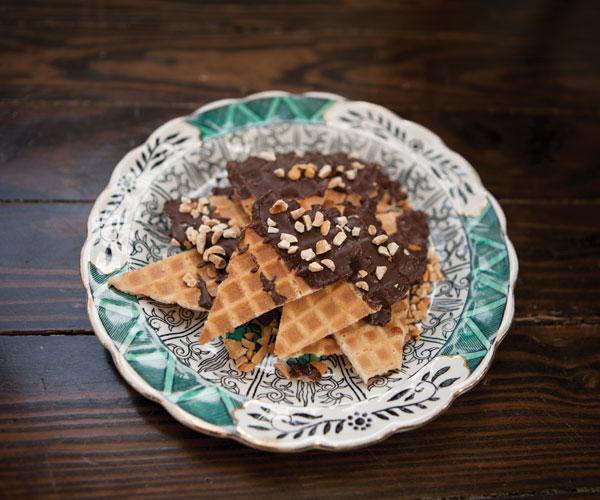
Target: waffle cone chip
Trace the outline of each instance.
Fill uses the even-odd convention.
[[[200,337],[200,343],[206,343],[263,314],[281,305],[285,302],[296,300],[315,291],[300,278],[290,271],[274,249],[267,243],[252,229],[247,229],[239,247],[246,249],[233,255],[228,267],[228,276],[219,286],[217,294]],[[271,293],[265,292],[263,279],[271,283],[281,301],[276,301]]]
[[[350,326],[334,335],[335,339],[344,355],[348,358],[354,369],[365,383],[374,376],[386,373],[391,370],[400,368],[402,364],[402,356],[404,343],[407,332],[406,328],[402,329],[396,327],[371,325],[364,321],[360,322]]]
[[[376,312],[363,299],[355,286],[345,281],[341,281],[328,286],[297,301],[288,303],[283,307],[282,316],[275,345],[275,354],[280,358],[284,359],[331,334],[345,328],[371,313]]]
[[[199,306],[199,290],[197,286],[190,286],[183,280],[186,275],[199,276],[205,281],[208,289],[216,289],[217,283],[209,276],[214,275],[211,271],[211,265],[197,266],[203,264],[201,256],[194,250],[183,252],[135,270],[110,278],[108,283],[121,291],[129,294],[146,297],[165,304],[177,304],[185,308],[197,311],[206,310]]]

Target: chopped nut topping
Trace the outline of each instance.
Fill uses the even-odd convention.
[[[346,175],[347,179],[352,180],[356,179],[357,173],[357,171],[355,170],[349,170],[345,172],[345,177]]]
[[[202,255],[205,249],[206,244],[207,234],[206,232],[202,231],[203,232],[199,232],[196,238],[195,243],[197,251],[200,255]]]
[[[347,238],[346,232],[340,231],[335,236],[333,240],[333,244],[337,246],[340,246]]]
[[[332,166],[327,164],[322,167],[321,168],[318,173],[319,178],[324,179],[322,178],[328,177],[332,172]]]
[[[295,181],[300,179],[302,175],[302,173],[298,165],[295,165],[289,170],[287,175],[289,179]]]
[[[301,251],[300,255],[302,259],[306,261],[310,261],[315,258],[316,254],[315,253],[311,248]]]
[[[220,223],[212,227],[212,231],[223,231],[229,227],[227,224],[223,223]]]
[[[382,234],[377,236],[372,239],[372,243],[376,245],[380,245],[387,241],[388,237],[386,234]]]
[[[295,230],[300,233],[304,233],[305,229],[305,227],[303,223],[299,221],[297,221],[296,223],[295,221],[294,228]]]
[[[288,208],[288,204],[284,201],[280,199],[276,201],[275,201],[269,211],[272,214],[276,214],[285,212]]]
[[[323,265],[332,271],[335,271],[336,267],[335,268],[335,263],[330,259],[323,259],[321,262],[322,266]]]
[[[357,237],[360,235],[360,228],[361,227],[357,226],[352,229],[352,236]]]
[[[211,243],[214,245],[219,241],[223,234],[223,231],[219,229],[219,230],[214,231],[211,238]]]
[[[267,232],[270,233],[279,233],[279,229],[275,227],[271,226],[270,225],[267,229]]]
[[[378,253],[385,256],[386,257],[390,257],[390,255],[388,249],[384,246],[383,245],[378,247]]]
[[[277,225],[277,224],[274,220],[269,217],[267,220],[267,225],[270,226],[276,227]]]
[[[316,255],[320,255],[327,252],[331,250],[331,246],[330,245],[325,239],[317,241],[316,246]]]
[[[310,178],[314,178],[317,172],[317,168],[315,164],[310,163],[305,165],[304,172],[305,177]]]
[[[317,211],[314,216],[314,218],[312,222],[312,226],[316,227],[320,227],[324,221],[324,216],[322,212],[318,211]]]
[[[191,242],[191,243],[195,242],[196,238],[197,238],[198,232],[196,229],[191,226],[189,226],[186,230],[185,232],[187,240]]]
[[[378,280],[381,280],[384,276],[387,271],[387,266],[377,266],[376,271],[376,273],[375,273]]]
[[[312,227],[312,223],[311,219],[309,215],[305,215],[303,216],[303,220],[306,230],[306,231],[310,231]]]
[[[278,248],[284,249],[286,250],[290,248],[290,242],[287,240],[282,240],[277,243]]]
[[[347,224],[348,220],[347,217],[343,216],[340,216],[336,218],[336,221],[342,226],[348,225]]]
[[[183,280],[186,286],[192,288],[197,286],[197,280],[192,274],[188,272],[183,276]]]
[[[358,272],[358,276],[362,278],[366,276],[368,275],[366,274],[368,274],[366,270],[359,270]]]
[[[388,249],[390,255],[393,256],[395,255],[399,248],[399,245],[397,244],[398,243],[392,242],[387,245],[387,249]]]
[[[311,262],[308,267],[308,269],[312,272],[319,272],[323,270],[323,266],[316,262]]]
[[[345,168],[345,166],[343,165],[339,165],[336,167],[336,171],[339,172],[344,172]]]
[[[410,252],[405,248],[404,247],[403,252],[406,256],[409,256],[410,254]]]
[[[213,254],[208,257],[209,261],[214,264],[217,269],[222,269],[226,267],[226,261],[221,257],[215,254]]]
[[[343,180],[340,176],[336,176],[331,179],[328,184],[328,188],[330,189],[339,188],[345,188],[345,184]]]
[[[361,170],[365,168],[365,164],[364,166],[362,163],[355,161],[356,162],[352,162],[351,167],[358,170]]]
[[[281,178],[285,177],[285,172],[282,168],[278,168],[274,170],[273,171],[274,175],[277,177]]]
[[[290,212],[290,215],[291,213],[293,219],[296,220],[304,214],[305,210],[303,207],[300,207]]]
[[[276,156],[274,152],[272,151],[263,151],[258,154],[258,157],[264,160],[272,162],[276,161]]]
[[[417,244],[411,243],[408,245],[408,249],[415,252],[421,250],[421,246]]]
[[[295,246],[290,246],[288,250],[288,254],[295,254],[297,252],[298,248],[298,246],[293,245]]]
[[[171,245],[179,246],[180,244],[180,243],[177,239],[173,238],[172,238],[170,242]]]
[[[361,289],[365,291],[369,291],[369,286],[367,282],[363,281],[359,281],[355,283],[355,285],[356,287]]]
[[[291,234],[287,233],[281,233],[280,238],[281,240],[288,241],[292,243],[297,243],[298,241],[297,237]]]
[[[208,260],[208,257],[213,254],[226,255],[226,252],[224,248],[218,245],[214,245],[206,250],[203,255],[204,259],[204,260]]]
[[[377,230],[375,226],[373,225],[369,225],[368,230],[369,235],[374,237],[377,232]]]
[[[182,198],[182,202],[179,206],[178,211],[181,213],[189,213],[192,211],[193,207],[189,198]]]
[[[240,230],[236,227],[231,227],[223,231],[223,237],[227,239],[236,238],[240,235]]]
[[[322,236],[327,236],[329,232],[331,227],[331,223],[329,220],[325,220],[322,224],[320,230]]]

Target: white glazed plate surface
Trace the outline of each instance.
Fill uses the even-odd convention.
[[[296,95],[273,91],[238,99],[218,101],[203,107],[191,115],[172,120],[155,131],[144,144],[127,154],[115,169],[108,185],[96,202],[88,220],[88,237],[81,254],[81,275],[88,294],[88,314],[98,338],[110,352],[121,374],[137,391],[163,405],[179,422],[199,431],[238,440],[255,447],[276,451],[297,451],[311,448],[346,449],[377,442],[394,432],[410,430],[441,414],[458,395],[475,385],[487,371],[497,347],[507,331],[513,316],[513,288],[517,274],[517,258],[506,233],[504,214],[495,200],[483,187],[475,171],[461,156],[449,150],[435,134],[374,104],[350,101],[332,94],[316,93]],[[403,370],[365,383],[335,355],[329,362],[330,369],[317,384],[281,378],[273,367],[275,359],[270,355],[251,373],[240,373],[227,355],[221,338],[203,347],[196,339],[207,315],[123,294],[106,285],[109,277],[159,260],[179,250],[169,245],[167,220],[161,212],[165,201],[184,195],[208,194],[214,186],[226,182],[225,163],[267,150],[278,152],[307,151],[356,153],[364,161],[377,162],[405,187],[413,206],[428,213],[431,245],[440,257],[444,279],[435,285],[430,311],[422,326],[422,338],[405,346]]]

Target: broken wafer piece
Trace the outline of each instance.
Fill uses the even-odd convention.
[[[386,373],[392,370],[401,368],[402,362],[402,354],[406,333],[402,329],[372,325],[364,321],[360,322],[336,333],[334,336],[342,352],[346,355],[355,371],[365,383],[374,376]]]
[[[210,261],[211,255],[200,254],[197,249],[178,254],[129,272],[110,278],[109,284],[126,293],[146,297],[167,304],[177,304],[185,308],[198,311],[208,310],[216,293],[217,283],[216,278],[219,273],[223,274],[224,270],[217,270],[214,263]],[[240,205],[222,196],[216,195],[204,200],[173,200],[165,204],[165,209],[171,220],[171,232],[178,244],[185,242],[192,246],[186,238],[193,233],[196,239],[204,217],[217,217],[221,220],[226,220],[231,228],[235,228],[237,232],[247,224],[248,220]],[[212,260],[222,259],[234,249],[238,238],[222,238],[215,244],[224,251],[215,254]],[[204,245],[208,250],[212,243],[209,239]],[[199,213],[191,213],[194,209]]]
[[[197,274],[206,284],[207,288],[215,290],[217,285],[215,279],[210,277],[212,273],[209,265],[203,265],[202,257],[196,251],[185,251],[141,268],[109,278],[109,284],[121,291],[133,295],[147,297],[165,304],[177,304],[185,308],[197,311],[207,310],[200,305],[200,289],[196,286],[191,286],[184,281],[187,274],[196,280]],[[199,264],[204,266],[198,268]]]
[[[362,320],[340,332],[335,333],[334,337],[340,348],[364,382],[375,375],[382,375],[388,371],[402,368],[402,353],[404,344],[410,337],[417,338],[420,332],[417,323],[425,319],[430,301],[428,295],[432,290],[431,282],[439,280],[442,276],[437,255],[430,253],[428,260],[427,267],[423,275],[423,282],[412,286],[408,294],[391,305],[391,316],[389,322],[382,326],[372,325]],[[389,350],[390,354],[385,354],[377,345]]]
[[[201,343],[210,341],[243,323],[276,307],[299,299],[335,282],[346,279],[352,272],[351,259],[358,249],[357,241],[339,241],[339,235],[345,236],[344,230],[338,226],[323,237],[319,227],[327,221],[331,226],[341,214],[335,208],[321,209],[316,205],[305,211],[296,200],[278,199],[270,192],[255,203],[253,210],[253,220],[247,228],[237,254],[233,256],[228,268],[228,277],[221,285],[201,336]],[[295,227],[301,215],[304,229],[301,233]],[[292,348],[289,354],[312,342]]]
[[[287,300],[295,300],[313,291],[304,280],[288,269],[274,248],[263,240],[252,228],[248,227],[240,243],[238,252],[233,255],[228,266],[228,276],[219,286],[215,300],[200,336],[200,343],[206,343],[263,314],[281,305]]]
[[[392,304],[406,294],[410,285],[420,280],[426,265],[426,239],[428,232],[426,220],[420,215],[402,213],[397,219],[404,232],[389,236],[374,215],[374,203],[360,208],[355,212],[349,209],[345,211],[346,215],[336,218],[336,226],[345,228],[343,235],[352,234],[354,229],[359,228],[358,237],[348,237],[360,245],[360,252],[353,256],[354,266],[359,268],[348,281],[332,284],[316,293],[287,304],[283,308],[281,321],[275,347],[275,354],[283,359],[326,336],[346,328],[368,315],[373,315],[370,322],[382,326],[390,319]],[[393,250],[411,244],[413,238],[423,247],[413,255]]]
[[[334,284],[307,296],[300,300],[286,304],[283,309],[280,325],[275,345],[275,355],[282,359],[286,359],[299,351],[310,351],[310,345],[316,343],[328,335],[343,329],[375,311],[365,300],[353,284],[343,281]]]

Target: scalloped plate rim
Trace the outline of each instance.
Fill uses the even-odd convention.
[[[334,93],[320,92],[292,93],[278,90],[271,90],[251,94],[241,98],[229,98],[212,101],[198,108],[192,114],[174,118],[164,123],[150,133],[146,140],[126,153],[116,165],[107,184],[97,197],[90,211],[86,228],[86,237],[80,255],[80,277],[87,294],[87,310],[91,325],[102,346],[109,352],[118,371],[131,387],[143,396],[159,404],[175,419],[188,428],[213,436],[227,438],[257,449],[273,452],[293,453],[316,449],[331,451],[344,451],[361,448],[378,443],[397,433],[409,431],[423,426],[443,414],[454,402],[460,396],[478,384],[490,369],[499,346],[506,336],[514,317],[514,288],[518,274],[518,260],[516,252],[507,232],[505,214],[495,197],[485,189],[475,168],[458,153],[448,147],[440,137],[428,128],[415,122],[402,118],[383,106],[365,101],[355,101],[390,113],[403,122],[419,128],[436,140],[443,149],[461,158],[469,169],[469,173],[477,181],[493,207],[499,220],[507,250],[510,276],[505,310],[495,339],[490,349],[480,363],[461,384],[454,389],[448,402],[418,424],[404,427],[400,421],[381,436],[365,443],[335,446],[321,445],[318,442],[301,447],[284,449],[235,433],[235,425],[225,428],[217,426],[187,412],[174,403],[165,398],[159,390],[155,389],[138,374],[133,369],[113,342],[101,321],[95,308],[89,281],[89,271],[88,267],[92,222],[116,181],[122,166],[141,149],[155,134],[177,122],[185,122],[188,117],[231,103],[248,101],[262,97],[301,95],[311,97],[320,97],[340,101],[349,101],[344,97]],[[233,422],[237,423],[236,413],[239,409],[233,412]]]

